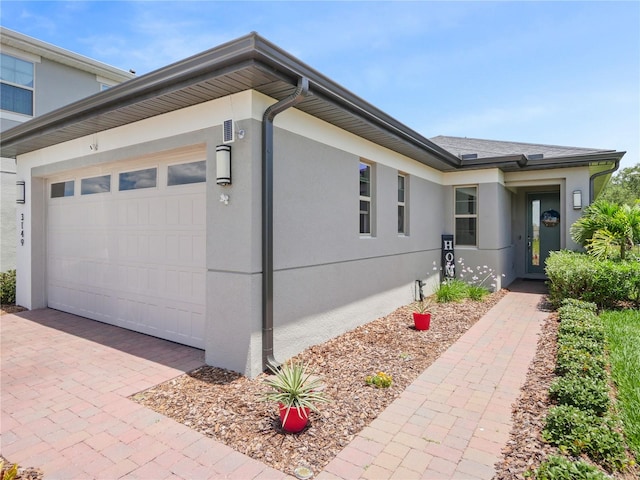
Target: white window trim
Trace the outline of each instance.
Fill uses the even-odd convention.
[[[36,116],[36,87],[37,83],[36,78],[36,72],[35,63],[40,63],[40,57],[36,57],[39,59],[36,61],[22,53],[12,53],[3,46],[2,52],[1,53],[32,64],[33,66],[33,87],[30,87],[13,83],[5,80],[0,80],[1,83],[26,90],[32,91],[32,115],[19,113],[9,110],[0,110],[2,113],[2,118],[23,122]],[[10,114],[12,117],[15,116],[15,118],[10,118],[5,114]],[[37,56],[30,56],[35,57]]]
[[[478,211],[479,213],[479,189],[477,184],[470,184],[468,185],[458,185],[454,186],[453,199],[454,229],[454,245],[458,248],[466,248],[473,249],[478,248],[479,232]],[[475,199],[475,214],[456,214],[456,191],[460,188],[475,188],[476,192]],[[456,218],[476,218],[475,227],[475,244],[458,244],[458,237],[456,227]]]
[[[375,174],[374,163],[360,159],[359,164],[363,164],[368,166],[370,175],[369,178],[369,191],[370,195],[368,197],[360,195],[358,199],[369,203],[369,233],[358,232],[361,238],[371,238],[375,237]],[[358,219],[359,231],[360,229],[360,218],[358,215]],[[360,188],[360,181],[357,187]],[[360,212],[359,207],[358,210]]]
[[[404,237],[409,235],[408,214],[408,180],[409,176],[403,172],[398,172],[398,177],[402,177],[404,180],[403,184],[404,190],[403,201],[397,201],[397,207],[403,207],[403,222],[404,230],[401,232],[397,232],[398,236]]]

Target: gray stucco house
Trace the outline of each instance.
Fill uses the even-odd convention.
[[[442,234],[454,234],[456,255],[468,266],[487,265],[497,272],[504,287],[518,277],[541,278],[548,250],[574,247],[568,229],[618,165],[624,152],[444,137],[427,139],[254,33],[230,42],[49,113],[5,132],[1,142],[3,155],[17,158],[17,180],[25,182],[25,203],[18,205],[20,240],[18,251],[18,303],[31,309],[47,306],[204,349],[207,363],[255,376],[271,361],[282,360],[413,300],[415,280],[424,280],[426,294],[438,283]]]
[[[132,74],[17,32],[0,26],[0,85],[1,89],[0,122],[0,133],[4,131],[79,99],[92,95],[134,77]],[[16,240],[15,204],[16,182],[16,159],[1,157],[0,162],[0,178],[2,190],[0,245],[0,272],[15,268]]]

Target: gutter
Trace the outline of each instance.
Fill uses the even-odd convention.
[[[273,123],[275,116],[287,109],[301,102],[309,92],[309,81],[307,77],[300,77],[296,89],[293,94],[268,107],[263,114],[262,131],[262,269],[263,273],[262,290],[262,358],[263,369],[280,367],[280,363],[275,360],[273,348],[273,211]]]
[[[614,161],[614,166],[610,169],[604,171],[598,172],[590,176],[589,183],[589,204],[593,203],[594,199],[594,187],[595,179],[600,176],[611,174],[613,173],[619,168],[620,158],[616,158]]]

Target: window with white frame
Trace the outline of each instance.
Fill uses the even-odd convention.
[[[360,171],[360,194],[359,198],[360,204],[360,235],[372,235],[372,201],[373,197],[372,182],[372,165],[360,161],[359,167]]]
[[[455,194],[455,244],[462,246],[477,246],[477,186],[463,186],[454,188]]]
[[[398,184],[397,188],[398,192],[397,206],[398,222],[398,234],[403,235],[407,235],[407,211],[406,207],[407,193],[406,185],[407,187],[407,180],[406,175],[402,174],[398,174]]]
[[[25,115],[33,116],[34,92],[34,66],[33,62],[23,60],[13,56],[2,53],[0,56],[0,92],[1,104],[0,109]]]

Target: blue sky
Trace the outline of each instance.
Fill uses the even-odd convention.
[[[6,27],[126,70],[133,69],[140,75],[254,31],[258,33],[364,99],[425,136],[448,135],[573,146],[627,150],[621,168],[640,164],[640,2],[544,2],[429,2],[425,1],[397,2],[328,2],[96,1],[48,2],[2,0],[0,23]]]

